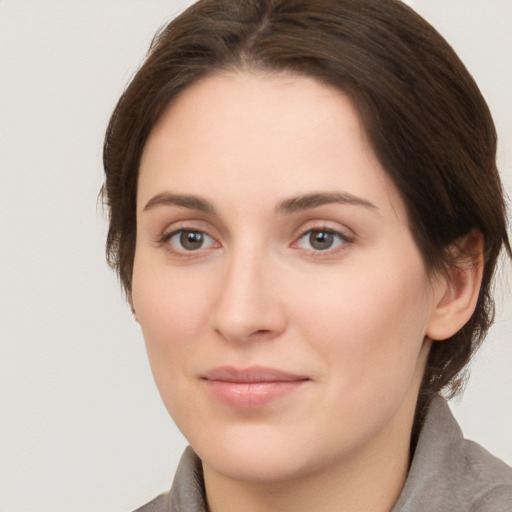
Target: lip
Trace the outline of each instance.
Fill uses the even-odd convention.
[[[259,366],[254,366],[240,370],[231,366],[223,366],[209,370],[201,375],[201,379],[210,393],[216,398],[228,405],[235,408],[248,409],[259,408],[278,400],[291,393],[300,389],[310,379],[304,375],[292,374],[281,370]]]

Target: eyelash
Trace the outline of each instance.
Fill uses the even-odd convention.
[[[311,238],[313,234],[318,235],[323,234],[332,237],[334,240],[335,247],[330,246],[324,249],[313,249],[305,248],[309,253],[315,257],[326,257],[334,255],[346,248],[347,245],[353,243],[355,239],[339,231],[325,227],[316,227],[307,230],[301,234],[293,245],[298,246],[301,240],[308,240],[311,246]]]
[[[182,258],[190,258],[199,256],[201,250],[211,250],[221,246],[216,240],[203,230],[183,227],[185,228],[176,229],[168,233],[164,233],[158,241],[159,245],[164,246],[175,256]],[[302,232],[295,240],[291,246],[300,248],[299,242],[307,237],[311,237],[314,233],[319,234],[324,234],[334,237],[338,243],[335,248],[329,247],[324,250],[319,250],[304,248],[309,254],[315,257],[327,257],[336,254],[354,242],[354,238],[332,228],[320,227],[314,227]],[[197,234],[212,241],[212,247],[205,248],[201,247],[195,249],[188,250],[184,248],[176,249],[171,242],[174,237],[178,235],[182,236],[186,234]]]
[[[200,234],[203,238],[208,238],[220,247],[220,244],[217,243],[214,238],[209,235],[204,231],[199,229],[187,228],[181,228],[172,231],[168,233],[164,233],[162,237],[158,240],[159,245],[164,246],[174,255],[178,257],[188,258],[193,257],[198,255],[200,249],[205,249],[202,247],[198,248],[198,250],[188,250],[184,248],[176,249],[171,242],[174,237],[178,235],[182,236],[185,234]]]

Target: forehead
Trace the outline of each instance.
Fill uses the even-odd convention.
[[[235,185],[237,195],[283,198],[313,191],[339,189],[375,202],[379,195],[379,201],[400,202],[398,194],[377,159],[368,141],[357,111],[350,99],[341,92],[308,77],[286,74],[237,72],[211,75],[188,88],[173,102],[151,133],[141,160],[139,183],[139,210],[150,196],[171,188],[172,192],[233,197]]]
[[[215,148],[241,146],[247,147],[251,140],[256,144],[266,143],[267,147],[274,147],[274,141],[296,142],[292,147],[296,153],[300,149],[297,143],[301,140],[312,139],[311,135],[318,134],[327,143],[334,137],[338,145],[344,141],[337,135],[340,129],[351,132],[365,144],[366,138],[357,113],[350,99],[334,88],[328,87],[309,77],[284,73],[275,74],[263,72],[227,72],[207,76],[186,89],[173,101],[160,121],[154,128],[146,147],[145,154],[155,145],[169,145],[172,137],[174,149],[182,149],[178,144],[192,137],[195,143],[202,143],[207,150],[212,143]],[[343,110],[343,126],[340,126],[339,110]]]

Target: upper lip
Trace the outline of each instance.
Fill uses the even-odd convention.
[[[252,366],[247,368],[241,369],[231,366],[221,366],[208,370],[201,375],[202,379],[214,381],[240,383],[282,382],[304,381],[310,379],[303,375],[293,374],[282,370],[260,366]]]

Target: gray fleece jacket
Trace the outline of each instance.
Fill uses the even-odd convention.
[[[431,405],[420,434],[407,480],[400,496],[391,512],[512,512],[512,468],[493,456],[476,443],[465,439],[445,400],[437,396]],[[182,457],[170,492],[161,495],[135,512],[207,512],[205,501],[201,462],[191,448],[187,448]]]

